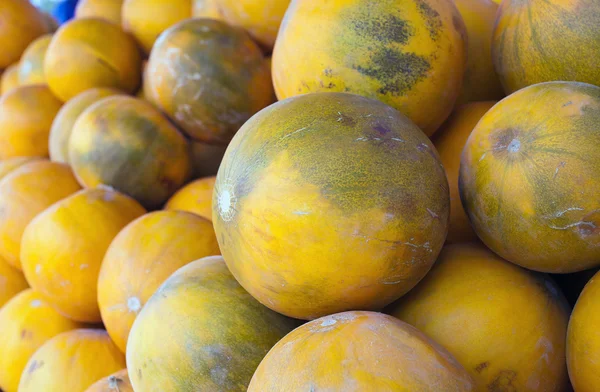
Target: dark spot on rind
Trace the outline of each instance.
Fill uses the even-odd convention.
[[[39,369],[45,364],[43,363],[45,362],[41,361],[34,360],[29,367],[27,371],[30,374]]]
[[[333,72],[331,68],[326,68],[323,72],[325,76],[330,77],[334,76],[333,75]]]
[[[566,107],[572,104],[572,101],[570,101],[566,102],[566,103],[562,105],[562,107]]]
[[[138,377],[141,381],[142,377],[142,369],[140,368],[138,368]]]
[[[380,134],[381,135],[385,135],[392,131],[383,125],[377,124],[377,125],[372,128]]]
[[[413,53],[405,53],[388,48],[384,48],[374,53],[370,60],[371,64],[368,66],[354,66],[353,68],[362,74],[378,80],[384,85],[377,91],[381,94],[390,94],[394,96],[400,96],[411,90],[416,83],[424,79],[431,66],[429,62],[424,58]]]
[[[502,370],[494,380],[487,387],[488,391],[493,392],[517,392],[516,387],[512,384],[517,375],[516,371],[506,370]]]
[[[430,36],[435,42],[438,38],[442,27],[442,21],[441,21],[439,13],[435,10],[424,0],[417,0],[418,10],[425,20],[426,25]]]
[[[380,18],[370,17],[359,19],[353,19],[352,22],[354,29],[358,36],[367,36],[374,40],[385,44],[390,43],[406,44],[410,38],[414,35],[413,30],[408,22],[393,15],[386,15]]]
[[[337,122],[338,122],[343,125],[350,127],[354,127],[356,125],[356,121],[351,117],[340,112],[338,112],[337,117]]]
[[[479,364],[475,367],[475,371],[478,373],[480,373],[484,370],[489,367],[490,364],[489,361],[486,361]]]
[[[327,84],[326,84],[321,80],[319,83],[320,87],[324,89],[331,89],[335,88],[336,85],[332,82],[330,82]]]

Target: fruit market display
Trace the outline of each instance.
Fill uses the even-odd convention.
[[[60,24],[28,0],[0,0],[0,392],[600,392],[600,66],[600,0],[73,0],[74,17]]]

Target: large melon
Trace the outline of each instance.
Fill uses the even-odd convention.
[[[271,51],[274,45],[281,22],[291,0],[206,0],[200,1],[196,0],[194,6],[193,13],[194,17],[201,17],[214,18],[216,14],[221,19],[232,25],[241,27],[250,33],[250,35],[264,47],[267,52]]]
[[[499,5],[490,0],[453,0],[465,23],[468,35],[468,49],[467,64],[461,93],[457,101],[458,104],[490,100],[498,100],[504,97],[504,92],[499,78],[495,71],[492,60],[492,41],[494,26]]]
[[[229,26],[223,22],[209,19],[190,19],[173,26],[160,37],[151,53],[148,65],[148,74],[145,80],[145,95],[165,112],[188,136],[197,141],[226,145],[245,121],[258,111],[274,101],[273,89],[270,80],[270,73],[260,49],[242,29]]]
[[[310,391],[380,391],[459,392],[474,391],[472,380],[466,371],[447,351],[415,328],[389,316],[375,312],[353,311],[330,315],[303,325],[286,336],[275,345],[261,363],[253,377],[247,392]]]
[[[158,211],[144,216],[134,221],[123,229],[112,242],[103,260],[98,281],[98,300],[103,322],[111,338],[121,350],[125,352],[128,336],[135,319],[142,308],[162,283],[179,268],[191,262],[207,256],[221,255],[212,224],[207,220],[187,212],[171,211]]]
[[[458,244],[446,247],[430,273],[409,293],[388,310],[391,314],[412,325],[443,346],[465,367],[475,381],[477,391],[485,392],[492,391],[564,392],[569,384],[565,359],[565,338],[570,309],[564,297],[554,282],[544,275],[530,272],[501,259],[482,245],[476,244]]]
[[[3,69],[18,61],[23,52],[32,41],[38,37],[48,32],[46,23],[42,15],[29,1],[23,0],[2,0],[0,3],[0,41],[2,45],[0,52],[0,69]]]
[[[127,347],[127,361],[134,390],[148,392],[177,391],[245,391],[256,368],[272,346],[296,326],[296,322],[270,310],[259,303],[241,287],[230,273],[221,257],[211,257],[196,261],[180,269],[167,280],[145,306],[133,325]]]
[[[312,92],[349,92],[381,100],[406,115],[429,135],[433,134],[450,113],[460,92],[466,61],[466,31],[462,18],[452,1],[442,0],[337,0],[325,2],[321,0],[296,0],[291,3],[281,27],[273,55],[273,75],[275,90],[279,99]]]
[[[129,378],[127,369],[124,369],[113,374],[98,381],[84,391],[86,392],[134,392],[134,391]]]
[[[600,58],[600,7],[596,0],[547,0],[541,1],[503,0],[499,10],[493,40],[493,61],[507,94],[533,84],[550,81],[574,81],[600,85],[600,75],[596,59]]]
[[[84,18],[71,21],[61,27],[54,35],[46,54],[44,65],[45,77],[50,88],[61,100],[66,101],[91,88],[98,87],[111,87],[130,93],[136,92],[141,82],[141,56],[133,38],[121,30],[119,26],[102,19],[92,18]]]
[[[28,163],[14,170],[0,181],[0,233],[0,258],[4,259],[14,267],[21,269],[20,253],[22,236],[26,227],[35,216],[51,205],[77,191],[81,188],[68,165],[50,162],[45,159]]]
[[[233,274],[252,295],[268,307],[292,317],[309,319],[350,309],[379,309],[406,293],[428,272],[445,240],[449,214],[449,198],[447,181],[439,157],[429,139],[408,118],[381,102],[355,95],[340,93],[320,93],[295,97],[270,106],[249,120],[230,144],[218,174],[213,201],[213,220],[223,255]]]
[[[165,206],[165,209],[170,210],[188,211],[195,214],[212,221],[212,205],[213,193],[216,180],[216,177],[208,177],[193,181],[182,188],[169,199]]]
[[[80,0],[77,4],[75,11],[75,18],[101,18],[114,23],[119,26],[121,25],[121,11],[124,0]]]
[[[19,392],[72,392],[84,391],[100,378],[105,377],[125,367],[125,359],[104,330],[79,329],[60,334],[46,342],[30,359],[22,376],[19,386]]]
[[[159,208],[172,194],[181,187],[190,174],[190,157],[189,144],[183,135],[154,107],[146,101],[126,96],[117,96],[104,99],[92,105],[81,114],[74,125],[69,142],[69,162],[81,183],[88,187],[95,187],[102,184],[112,187],[135,198],[149,209]]]
[[[17,295],[0,309],[0,387],[5,392],[17,392],[22,373],[27,363],[36,350],[48,340],[61,333],[81,327],[79,324],[63,316],[42,299],[41,295],[33,289],[28,289]],[[37,392],[48,391],[45,389],[41,389]]]
[[[44,157],[48,156],[48,138],[52,123],[62,104],[45,85],[33,85],[13,89],[0,99],[0,159],[27,156],[35,156]]]
[[[579,271],[600,265],[600,169],[600,88],[582,83],[550,82],[525,88],[502,100],[483,116],[467,141],[461,161],[459,186],[463,204],[475,231],[488,247],[505,259],[533,270],[562,273]]]
[[[69,163],[68,154],[68,149],[70,137],[75,123],[81,114],[91,105],[107,97],[120,94],[120,91],[112,88],[92,88],[76,96],[64,104],[54,119],[49,136],[49,154],[52,161],[65,163]]]
[[[439,154],[447,175],[449,183],[451,204],[450,213],[450,223],[447,241],[452,242],[476,241],[477,237],[470,224],[461,202],[458,183],[461,153],[469,136],[483,115],[496,104],[488,101],[467,104],[458,107],[435,135],[433,143]]]
[[[159,35],[172,26],[179,22],[192,16],[192,0],[125,0],[123,4],[122,13],[122,25],[125,31],[131,33],[136,39],[147,55],[150,54],[154,44]]]
[[[22,272],[12,266],[1,258],[0,259],[0,308],[16,295],[22,291],[29,287]],[[0,381],[0,388],[1,386],[1,379]]]
[[[27,47],[20,60],[18,74],[20,86],[40,84],[45,84],[44,68],[44,61],[46,52],[52,38],[53,34],[46,34],[36,39]]]
[[[133,220],[145,213],[144,209],[134,200],[115,191],[104,189],[87,189],[76,193],[56,203],[35,217],[24,231],[21,244],[21,260],[24,273],[30,285],[42,294],[44,298],[63,314],[77,321],[93,323],[101,321],[97,292],[98,277],[104,255],[110,244],[123,227]]]
[[[577,302],[570,319],[567,340],[567,360],[570,378],[576,392],[596,392],[600,383],[600,340],[597,333],[600,322],[600,275],[596,274],[586,285]]]
[[[5,69],[1,76],[0,93],[1,95],[5,95],[11,90],[19,86],[19,63],[14,63]]]

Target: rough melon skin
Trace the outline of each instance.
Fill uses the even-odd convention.
[[[23,54],[19,62],[19,86],[43,84],[46,82],[43,69],[45,56],[48,47],[52,38],[52,34],[46,34],[33,41],[27,48]]]
[[[430,273],[409,293],[388,309],[390,314],[412,325],[443,346],[461,363],[474,379],[477,391],[567,392],[568,381],[565,356],[565,338],[570,308],[556,284],[546,275],[525,270],[500,258],[481,244],[452,244],[444,248]]]
[[[104,98],[115,95],[120,94],[119,90],[108,88],[92,88],[76,96],[64,104],[55,117],[50,130],[49,141],[49,154],[52,161],[65,163],[69,163],[68,154],[68,149],[70,137],[75,123],[78,118],[88,107]]]
[[[297,326],[297,322],[274,312],[261,305],[241,287],[230,273],[221,257],[209,257],[191,263],[180,269],[168,278],[145,306],[134,323],[127,346],[127,361],[134,390],[140,392],[187,391],[246,391],[253,374],[262,359],[276,342]]]
[[[245,31],[240,28],[232,27],[221,21],[209,19],[190,19],[179,23],[167,30],[157,41],[150,56],[144,88],[144,93],[148,99],[160,108],[194,141],[214,144],[227,145],[235,133],[252,115],[275,101],[269,70],[260,49]]]
[[[19,0],[2,0],[0,3],[0,42],[2,42],[2,49],[0,52],[0,69],[3,69],[18,61],[24,51],[31,42],[40,36],[48,32],[46,23],[42,15],[29,1]]]
[[[56,32],[47,51],[44,63],[44,72],[48,85],[55,95],[65,102],[79,94],[91,88],[100,87],[116,88],[128,93],[135,93],[141,84],[141,56],[134,39],[123,31],[120,27],[106,20],[97,18],[83,18],[69,21]]]
[[[594,392],[600,384],[600,341],[597,335],[597,327],[600,322],[600,279],[597,273],[587,284],[578,299],[570,319],[567,338],[567,360],[570,379],[576,392]]]
[[[154,106],[143,100],[126,96],[114,96],[100,100],[86,109],[75,122],[69,142],[69,161],[79,181],[87,187],[96,187],[100,185],[107,185],[136,199],[148,209],[157,209],[184,184],[191,171],[189,142]]]
[[[467,141],[461,160],[459,185],[462,203],[479,238],[492,250],[505,259],[527,268],[543,272],[564,273],[580,271],[600,265],[600,201],[597,196],[600,192],[600,133],[597,128],[600,121],[600,88],[587,84],[568,82],[548,82],[523,89],[502,100],[483,116]]]
[[[437,256],[446,237],[449,212],[449,197],[447,181],[437,153],[426,135],[407,118],[394,109],[378,101],[352,94],[338,93],[321,93],[295,97],[277,103],[262,111],[247,122],[230,144],[218,173],[213,200],[213,221],[224,257],[232,273],[249,292],[263,304],[290,317],[310,319],[350,309],[379,309],[406,293],[426,274]]]
[[[574,81],[600,85],[600,74],[596,60],[600,57],[600,8],[595,0],[549,0],[545,1],[505,0],[500,4],[493,40],[493,59],[496,70],[503,84],[505,91],[509,94],[530,85],[551,81]]]
[[[319,0],[293,0],[290,5],[281,26],[273,54],[273,80],[278,99],[314,92],[348,92],[380,100],[397,109],[412,120],[428,135],[432,135],[449,115],[461,90],[466,62],[467,37],[464,23],[452,0],[335,0],[326,2]]]
[[[350,311],[326,316],[303,325],[290,333],[276,344],[262,361],[252,379],[248,392],[303,391],[380,391],[461,392],[474,391],[472,379],[457,361],[444,349],[412,326],[381,313],[358,311]]]
[[[458,107],[433,137],[432,141],[439,154],[449,182],[451,206],[450,211],[450,223],[447,240],[448,243],[476,241],[477,237],[471,226],[467,215],[461,203],[458,183],[461,153],[470,134],[484,114],[497,103],[488,101],[472,103]]]
[[[32,356],[25,369],[19,385],[19,392],[49,392],[84,391],[96,381],[125,367],[125,358],[113,343],[105,331],[92,329],[77,329],[56,336],[48,341]]]
[[[48,340],[61,333],[82,327],[82,325],[71,320],[58,313],[50,304],[45,301],[39,293],[32,289],[27,289],[15,296],[0,309],[0,387],[5,392],[17,392],[21,376],[31,356]]]

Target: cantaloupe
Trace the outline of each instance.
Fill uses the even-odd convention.
[[[18,74],[20,86],[40,84],[45,84],[45,79],[43,67],[46,52],[52,38],[52,34],[47,34],[38,38],[31,43],[24,52],[19,62],[19,69]]]
[[[113,190],[101,188],[82,190],[56,203],[35,217],[24,231],[21,243],[21,259],[23,270],[29,284],[60,312],[72,319],[83,322],[94,323],[101,321],[98,299],[97,282],[104,254],[112,241],[127,224],[145,213],[143,207],[134,200]]]
[[[586,285],[575,306],[569,323],[567,341],[567,360],[570,379],[576,392],[594,392],[600,384],[600,341],[597,334],[597,327],[600,322],[600,275],[596,274]]]
[[[560,392],[567,391],[568,379],[565,358],[565,338],[570,309],[564,297],[554,282],[546,275],[527,271],[500,258],[480,244],[457,244],[446,246],[429,274],[412,290],[389,309],[391,314],[412,325],[443,346],[461,363],[474,379],[477,391],[503,391]]]
[[[196,261],[180,269],[167,279],[144,307],[133,325],[127,347],[127,360],[131,381],[135,391],[154,392],[167,391],[245,391],[256,368],[272,346],[296,326],[296,322],[270,310],[259,303],[241,287],[230,273],[221,257],[211,257]]]
[[[119,26],[121,25],[121,11],[124,0],[80,0],[77,4],[75,11],[75,18],[100,18],[114,23]]]
[[[241,126],[247,120],[255,113],[275,101],[268,69],[261,51],[244,30],[232,27],[220,21],[208,19],[191,19],[179,23],[166,31],[158,40],[150,56],[144,90],[148,99],[163,110],[191,139],[205,143],[226,145]]]
[[[380,313],[359,311],[352,311],[326,316],[303,325],[286,336],[273,347],[261,363],[253,377],[248,392],[300,391],[383,391],[458,392],[474,391],[473,382],[464,368],[443,348],[415,328],[394,318]]]
[[[0,90],[0,94],[4,95],[14,88],[18,87],[19,83],[19,63],[14,63],[5,69],[1,77]]]
[[[435,135],[432,141],[439,154],[449,182],[451,206],[450,211],[450,223],[447,242],[459,242],[476,241],[477,237],[470,224],[461,202],[458,183],[461,153],[470,134],[484,114],[497,102],[487,101],[485,102],[478,102],[462,105],[458,107]]]
[[[241,285],[263,304],[290,317],[312,319],[338,312],[355,309],[377,310],[409,291],[429,270],[446,238],[450,204],[447,180],[437,152],[425,134],[404,115],[379,101],[346,93],[319,93],[295,97],[279,102],[260,112],[245,124],[229,146],[217,176],[213,202],[213,220],[223,255],[230,269]]]
[[[282,23],[273,54],[273,79],[278,99],[314,92],[349,92],[381,100],[407,116],[429,135],[433,134],[451,112],[461,89],[467,56],[467,35],[463,20],[453,1],[441,0],[390,0],[382,1],[360,0],[305,0],[292,2]]]
[[[122,93],[118,90],[110,88],[93,88],[81,93],[65,103],[55,117],[50,130],[49,139],[49,154],[52,161],[65,163],[69,163],[68,154],[68,149],[70,137],[75,123],[79,117],[88,107],[104,98]]]
[[[134,392],[133,388],[131,385],[128,374],[127,369],[124,369],[100,380],[84,391],[87,392]]]
[[[110,339],[107,333],[103,330],[83,329],[77,329],[56,336],[48,341],[32,356],[27,364],[19,385],[19,392],[51,392],[84,391],[100,378],[105,377],[125,367],[125,358]]]
[[[69,162],[81,183],[88,187],[95,187],[103,184],[130,195],[149,209],[157,209],[184,184],[191,171],[189,144],[183,135],[156,108],[146,101],[126,96],[113,96],[97,102],[85,110],[79,117],[74,125],[69,142]]]
[[[29,287],[22,272],[13,267],[0,257],[0,309],[10,300],[16,295]],[[0,381],[0,388],[1,386],[1,379]]]
[[[477,234],[488,247],[505,259],[530,269],[546,272],[565,273],[587,269],[600,265],[600,191],[600,133],[597,128],[600,121],[600,87],[580,83],[551,82],[531,86],[515,93],[501,101],[485,114],[469,137],[462,155],[459,184],[462,201],[471,223]]]
[[[0,238],[0,257],[16,268],[21,269],[20,253],[22,236],[26,227],[35,216],[56,202],[81,189],[70,168],[66,165],[45,160],[40,160],[25,164],[14,170],[0,181]]]
[[[199,178],[216,175],[220,166],[227,147],[223,145],[214,145],[198,142],[191,141],[192,176],[194,178]]]
[[[18,61],[26,47],[35,39],[48,32],[46,22],[40,13],[29,1],[23,0],[2,0],[0,3],[0,42],[2,42],[2,47],[0,51],[0,69],[3,69]]]
[[[111,338],[120,349],[125,352],[130,329],[142,308],[162,283],[179,268],[195,260],[208,256],[221,255],[212,224],[207,220],[187,212],[175,211],[159,211],[142,216],[129,224],[113,240],[104,257],[98,281],[98,300],[103,322]]]
[[[499,8],[493,41],[493,62],[503,84],[505,91],[509,94],[532,84],[551,81],[574,81],[600,85],[600,75],[595,59],[600,58],[600,8],[595,1],[577,0],[552,0],[538,1],[504,0]]]
[[[281,22],[290,3],[290,0],[199,0],[194,1],[193,16],[198,17],[216,18],[221,19],[232,25],[244,28],[264,48],[266,52],[271,52],[273,48]]]
[[[73,20],[64,25],[54,35],[46,54],[44,65],[44,71],[47,82],[52,91],[62,100],[66,101],[91,88],[98,87],[109,87],[119,89],[130,94],[136,92],[141,82],[141,56],[133,38],[127,34],[118,26],[105,20],[96,18],[83,18]]]
[[[132,34],[146,54],[150,54],[154,44],[159,35],[172,26],[179,22],[192,16],[192,0],[124,0],[122,10],[122,25],[124,30]]]
[[[81,327],[81,325],[63,316],[42,299],[41,295],[33,289],[28,289],[18,294],[0,309],[0,387],[5,392],[17,392],[22,373],[31,356],[48,340],[61,333]],[[38,391],[48,391],[43,388]]]
[[[6,159],[14,157],[31,156],[48,157],[48,139],[51,125],[62,104],[45,85],[33,85],[15,88],[0,98],[0,159]]]
[[[214,186],[217,178],[213,176],[196,180],[188,184],[182,188],[168,200],[165,206],[166,210],[188,211],[211,221],[212,221],[212,203]]]
[[[462,89],[456,104],[493,100],[498,100],[504,97],[504,92],[499,78],[495,71],[492,59],[492,41],[494,26],[498,9],[498,4],[491,0],[454,0],[466,26],[468,37],[468,51],[467,62]]]

